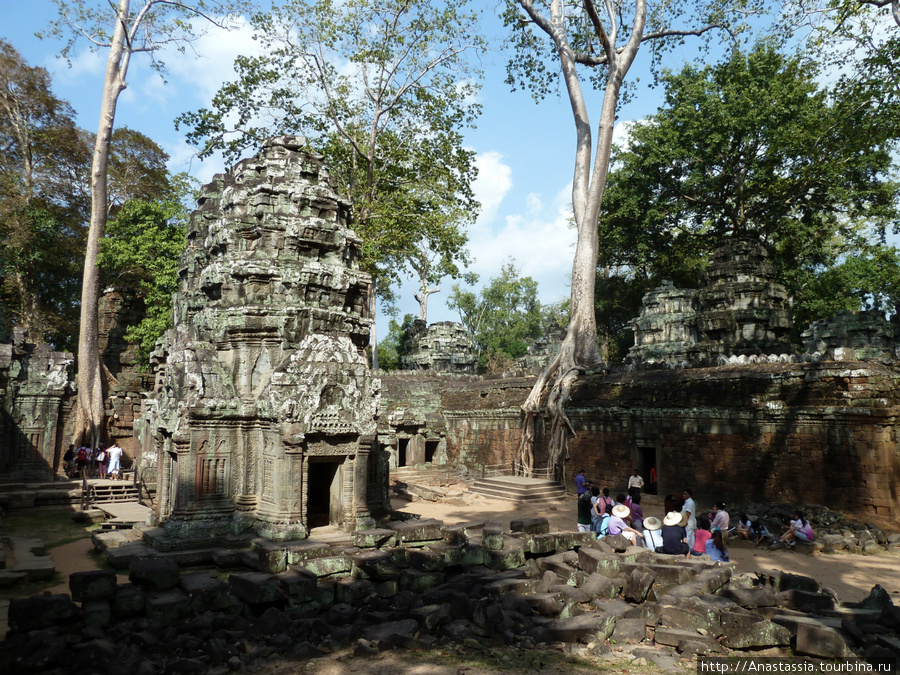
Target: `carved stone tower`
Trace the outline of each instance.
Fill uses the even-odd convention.
[[[145,408],[145,424],[156,444],[159,479],[159,515],[169,536],[204,537],[251,529],[269,539],[281,540],[306,537],[310,528],[328,524],[348,529],[372,526],[371,510],[385,507],[387,462],[372,456],[379,382],[371,377],[365,356],[371,320],[367,314],[371,278],[359,269],[360,241],[348,226],[349,204],[338,196],[320,157],[303,151],[304,138],[280,137],[265,142],[261,152],[205,186],[188,226],[187,247],[181,261],[179,290],[174,301],[175,325],[158,354],[157,401]]]

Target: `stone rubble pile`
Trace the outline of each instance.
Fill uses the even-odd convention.
[[[591,533],[552,533],[543,518],[512,521],[509,532],[491,521],[480,527],[446,526],[434,520],[393,522],[389,528],[353,533],[350,546],[260,541],[258,549],[233,555],[269,571],[233,572],[225,580],[213,572],[183,573],[175,557],[135,558],[129,564],[129,584],[117,584],[115,572],[103,570],[73,574],[70,578],[71,595],[47,595],[12,600],[9,611],[10,633],[0,648],[0,670],[4,673],[101,673],[139,675],[162,673],[218,673],[261,667],[274,658],[307,659],[351,647],[359,656],[397,647],[411,649],[444,648],[454,644],[473,650],[510,646],[520,649],[585,644],[597,654],[614,649],[624,662],[653,662],[665,668],[688,668],[702,655],[808,656],[818,658],[859,657],[872,661],[895,663],[900,650],[900,610],[879,586],[859,605],[842,604],[812,578],[773,571],[736,576],[732,566],[654,554],[618,536],[595,541]]]

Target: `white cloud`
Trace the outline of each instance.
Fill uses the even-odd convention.
[[[503,157],[499,152],[489,151],[476,156],[476,164],[478,171],[478,176],[473,186],[473,190],[476,198],[481,204],[481,211],[478,219],[479,223],[492,223],[496,217],[497,210],[505,197],[512,187],[511,168],[502,161]]]

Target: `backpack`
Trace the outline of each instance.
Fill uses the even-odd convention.
[[[83,446],[79,448],[77,456],[77,460],[80,461],[87,461],[87,448]]]
[[[609,531],[609,522],[610,518],[609,514],[604,514],[600,520],[597,529],[597,533],[601,536],[608,535]]]

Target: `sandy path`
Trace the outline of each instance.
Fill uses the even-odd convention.
[[[880,584],[895,598],[895,603],[900,604],[900,556],[886,554],[882,555],[834,554],[812,556],[781,550],[732,548],[730,552],[732,560],[737,563],[737,573],[749,573],[765,569],[775,569],[813,577],[824,586],[833,589],[842,602],[858,602],[867,596],[875,584]],[[574,530],[576,525],[576,507],[574,498],[557,506],[521,506],[501,500],[489,499],[466,492],[464,507],[424,501],[411,502],[395,499],[392,503],[396,510],[441,520],[448,524],[475,523],[494,519],[508,528],[510,519],[539,516],[548,518],[552,530]],[[641,503],[646,516],[664,516],[661,498],[647,495]]]

